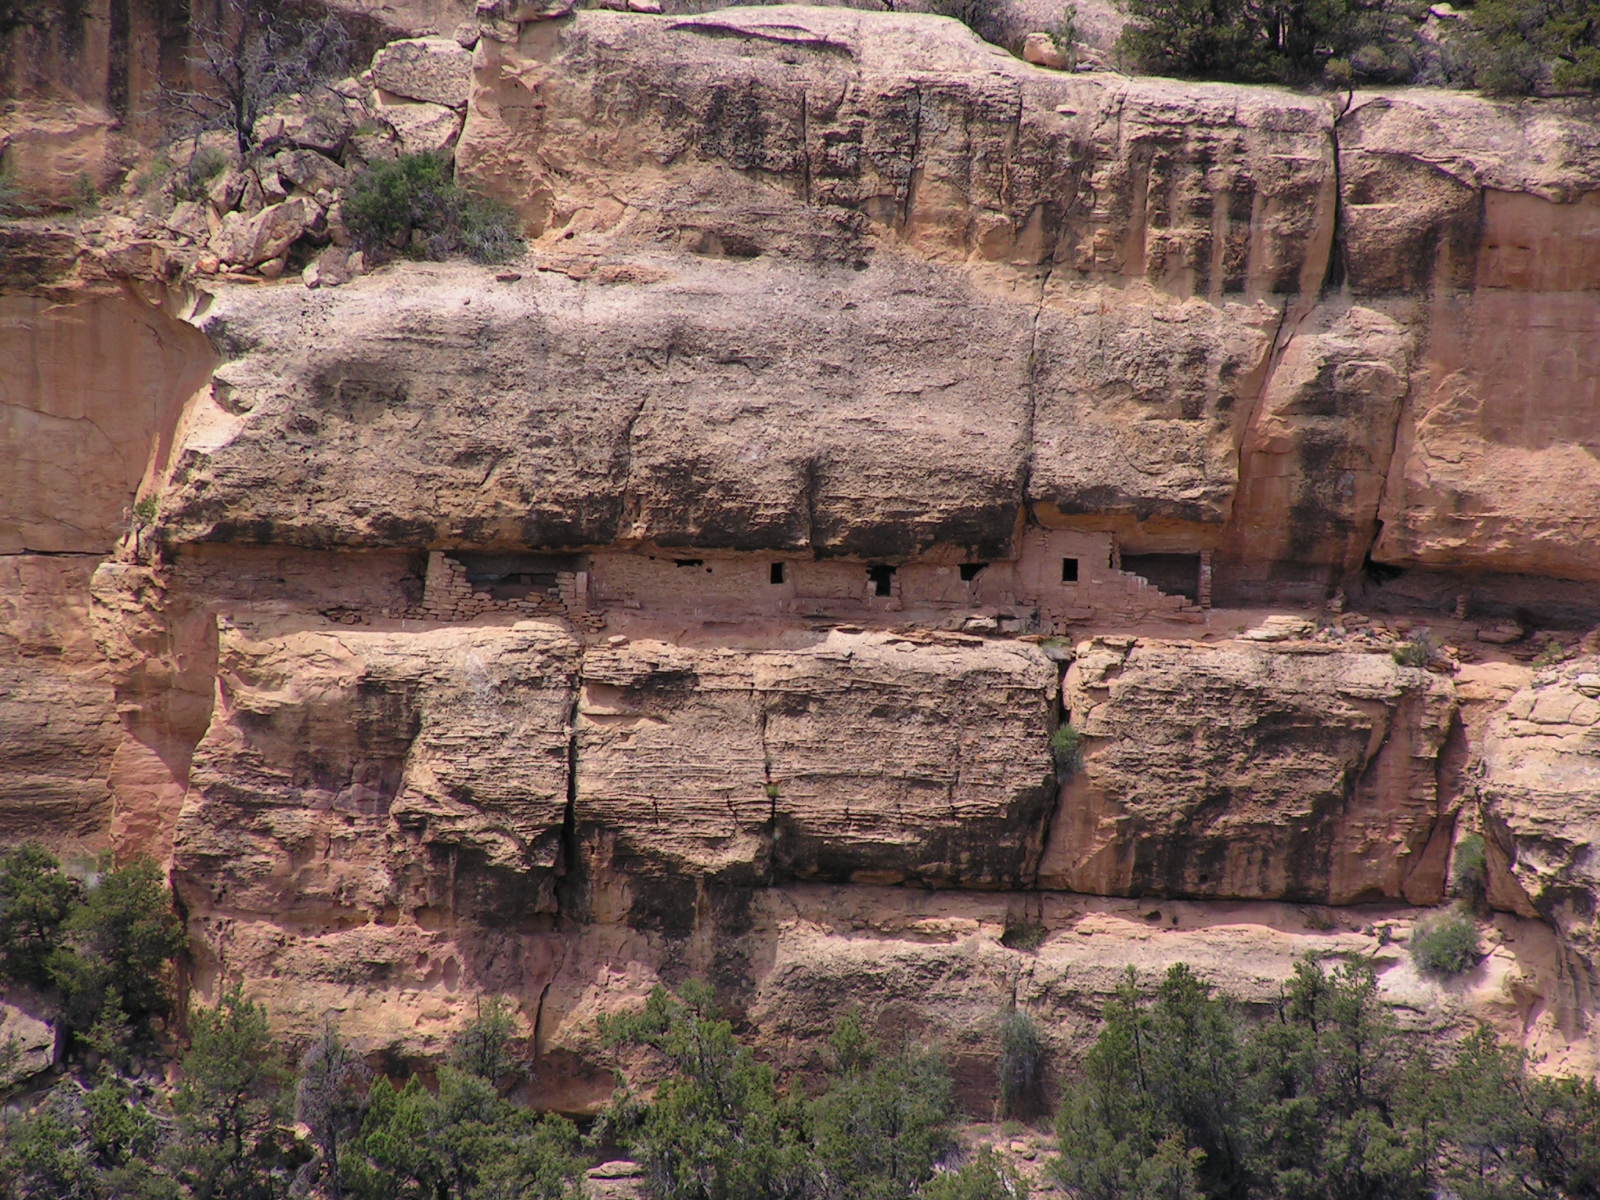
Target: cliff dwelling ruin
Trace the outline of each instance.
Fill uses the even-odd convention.
[[[386,615],[411,619],[458,621],[495,613],[561,617],[597,629],[605,612],[618,610],[721,622],[774,618],[868,620],[893,614],[896,622],[944,628],[964,626],[1013,633],[1062,633],[1073,623],[1100,619],[1197,621],[1211,602],[1211,552],[1121,555],[1114,533],[1034,528],[1022,535],[1016,559],[983,562],[916,559],[903,564],[702,551],[695,557],[672,556],[667,552],[608,550],[579,554],[437,550],[429,552],[420,602]]]

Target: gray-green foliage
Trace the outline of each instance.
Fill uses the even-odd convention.
[[[628,1143],[648,1169],[653,1194],[661,1200],[891,1200],[912,1196],[932,1177],[936,1164],[953,1150],[954,1103],[949,1072],[938,1054],[910,1047],[886,1048],[868,1033],[857,1013],[845,1014],[830,1039],[829,1083],[811,1100],[781,1093],[774,1072],[737,1041],[730,1023],[719,1015],[710,988],[692,981],[676,995],[657,988],[641,1011],[604,1022],[608,1041],[653,1048],[669,1071],[649,1104],[623,1091],[608,1117],[608,1130]]]
[[[1369,967],[1347,964],[1330,973],[1309,959],[1300,963],[1274,1018],[1252,1025],[1182,964],[1171,969],[1151,997],[1130,976],[1107,1009],[1102,1031],[1078,1078],[1066,1089],[1058,1127],[1062,1155],[1052,1168],[1069,1195],[1084,1200],[1169,1197],[1247,1197],[1340,1200],[1348,1195],[1423,1200],[1428,1196],[1426,1138],[1396,1108],[1410,1070],[1410,1057],[1381,1002]]]
[[[1594,0],[1479,0],[1467,10],[1459,44],[1471,83],[1491,93],[1521,95],[1543,92],[1590,92],[1600,89],[1600,5]]]
[[[223,993],[215,1007],[195,1007],[190,1014],[191,1045],[181,1062],[183,1079],[174,1098],[181,1136],[173,1158],[179,1175],[199,1200],[268,1198],[281,1193],[291,1165],[274,1144],[275,1136],[287,1112],[286,1071],[275,1050],[264,1007],[249,1000],[237,982]]]
[[[990,1147],[981,1148],[958,1167],[938,1172],[917,1193],[919,1200],[1027,1200],[1030,1190],[1018,1171]]]
[[[1476,964],[1482,955],[1476,921],[1469,910],[1457,906],[1424,918],[1413,927],[1409,945],[1412,959],[1423,972],[1448,976],[1462,973]]]
[[[1000,1019],[1000,1051],[998,1071],[1002,1112],[1006,1115],[1027,1118],[1035,1116],[1043,1109],[1043,1095],[1045,1051],[1037,1022],[1026,1012],[1013,1008],[1004,1012]]]
[[[1429,630],[1421,629],[1415,631],[1409,639],[1401,643],[1391,651],[1391,656],[1398,665],[1420,668],[1425,668],[1430,664],[1436,652],[1436,644]]]
[[[66,920],[81,901],[81,890],[77,882],[64,874],[58,859],[36,843],[23,843],[0,858],[0,982],[18,982],[45,985],[51,981],[49,962],[64,940]]]
[[[1052,754],[1058,773],[1063,776],[1071,775],[1081,764],[1081,736],[1078,730],[1069,724],[1063,723],[1052,733],[1050,742]]]
[[[523,244],[515,214],[505,205],[457,186],[449,163],[435,154],[414,154],[372,164],[353,179],[343,198],[342,212],[357,246],[376,257],[403,251],[439,260],[458,253],[483,263],[503,261],[520,252]]]
[[[1452,866],[1452,885],[1454,893],[1470,904],[1475,905],[1481,904],[1485,897],[1488,877],[1486,843],[1480,834],[1468,834],[1457,842],[1454,850]]]
[[[372,1072],[330,1024],[302,1055],[295,1092],[295,1116],[308,1128],[320,1154],[316,1173],[327,1178],[330,1190],[336,1197],[340,1190],[337,1166],[341,1149],[360,1127],[365,1116]]]
[[[360,1129],[339,1154],[339,1179],[350,1195],[368,1200],[576,1200],[582,1166],[576,1129],[560,1116],[532,1114],[500,1095],[520,1069],[509,1050],[514,1021],[506,1008],[492,1003],[452,1041],[449,1064],[440,1068],[437,1091],[429,1091],[415,1076],[399,1089],[382,1076],[370,1088]]]
[[[1157,74],[1259,82],[1308,83],[1320,79],[1332,64],[1337,76],[1399,81],[1409,78],[1416,68],[1417,14],[1394,0],[1128,0],[1129,23],[1118,41],[1118,50],[1133,64]]]
[[[846,1015],[830,1040],[835,1059],[833,1081],[809,1108],[818,1183],[814,1193],[835,1200],[894,1200],[906,1196],[931,1175],[935,1164],[953,1149],[952,1124],[955,1113],[949,1072],[938,1054],[906,1046],[889,1052],[866,1034],[856,1013]]]
[[[68,1028],[78,1035],[97,1034],[101,1040],[117,1036],[124,1026],[136,1036],[147,1031],[152,1020],[165,1016],[170,1008],[174,960],[185,941],[162,871],[150,859],[140,858],[102,875],[73,908],[63,926],[61,943],[51,953],[48,972],[62,996],[63,1018]]]
[[[659,987],[651,993],[642,1011],[604,1020],[601,1028],[608,1043],[647,1046],[661,1056],[669,1071],[650,1104],[638,1104],[625,1094],[613,1109],[613,1125],[645,1166],[658,1200],[764,1200],[807,1195],[809,1169],[798,1108],[780,1101],[774,1073],[736,1040],[730,1023],[719,1015],[711,989],[692,980],[675,995]]]

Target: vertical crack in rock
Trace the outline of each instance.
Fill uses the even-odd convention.
[[[634,494],[632,486],[633,444],[635,430],[649,399],[647,394],[639,400],[626,420],[619,442],[619,450],[621,461],[618,473],[618,525],[614,536],[625,537],[630,535],[631,527],[637,520],[638,499]],[[669,342],[666,351],[666,356],[660,369],[664,371],[670,366],[671,346]]]
[[[767,739],[768,716],[764,691],[752,688],[752,697],[756,705],[757,738],[761,750],[763,770],[763,782],[769,807],[765,837],[766,868],[765,876],[767,887],[776,884],[777,863],[778,807],[779,792],[772,777],[772,761]]]
[[[809,117],[809,90],[802,88],[800,99],[802,197],[804,202],[809,205],[812,201],[812,174]]]
[[[1343,225],[1343,185],[1341,167],[1340,122],[1353,111],[1347,108],[1333,117],[1329,131],[1333,185],[1332,235],[1322,281],[1322,291],[1326,293],[1342,287],[1347,276],[1346,263],[1347,246]]]
[[[1063,804],[1064,786],[1059,770],[1054,767],[1052,750],[1052,771],[1043,786],[1053,791],[1053,796],[1048,796],[1039,824],[1038,842],[1022,865],[1019,885],[1024,889],[1037,891],[1040,887],[1040,876],[1046,850],[1050,843],[1051,834]],[[1058,727],[1071,724],[1066,695],[1066,675],[1071,663],[1061,664],[1057,676],[1055,699]]]
[[[907,173],[900,217],[901,233],[909,232],[916,191],[920,178],[920,168],[922,125],[922,95],[920,87],[913,87],[911,93],[913,98],[911,144],[907,166]]]
[[[536,1058],[540,1055],[543,1043],[543,1035],[542,1024],[545,1005],[553,980],[547,980],[541,988],[536,1003],[532,1030],[531,1043],[532,1055]]]
[[[555,896],[558,923],[564,916],[582,920],[580,897],[578,892],[581,885],[576,813],[578,794],[579,762],[579,712],[582,684],[581,671],[572,678],[572,691],[567,713],[566,738],[566,794],[559,840],[559,854],[556,867]],[[535,1029],[535,1046],[539,1042]]]

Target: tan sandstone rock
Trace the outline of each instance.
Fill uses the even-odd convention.
[[[1455,709],[1449,683],[1420,669],[1399,667],[1385,654],[1287,652],[1236,643],[1224,646],[1109,639],[1082,643],[1064,684],[1073,727],[1080,732],[1082,764],[1066,786],[1040,871],[1041,883],[1077,891],[1117,894],[1289,899],[1341,904],[1379,897],[1433,903],[1441,892],[1446,814],[1437,787],[1438,760]]]
[[[373,57],[371,71],[376,86],[401,98],[459,108],[466,104],[470,88],[471,54],[451,36],[396,40],[381,48]]]

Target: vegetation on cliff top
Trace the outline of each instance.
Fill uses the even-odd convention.
[[[1477,0],[1440,16],[1421,0],[1127,0],[1128,22],[1117,46],[1128,62],[1152,73],[1196,78],[1293,84],[1422,83],[1474,87],[1499,95],[1592,91],[1600,87],[1600,4],[1595,0]]]
[[[401,252],[417,257],[439,260],[459,252],[480,263],[503,262],[523,248],[515,215],[507,206],[457,186],[450,164],[437,155],[413,154],[370,165],[353,180],[343,199],[343,216],[358,247],[379,258]]]

